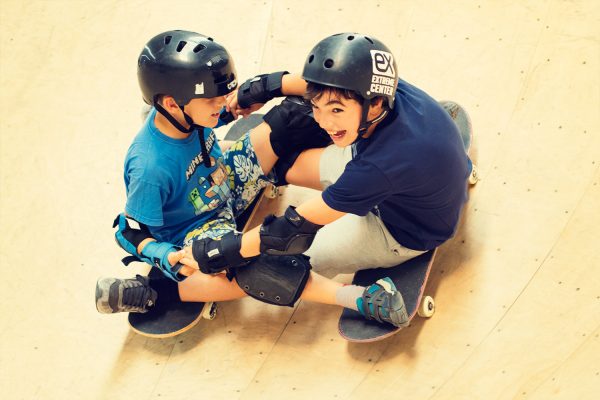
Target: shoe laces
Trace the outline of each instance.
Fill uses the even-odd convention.
[[[154,305],[154,301],[152,299],[152,289],[146,285],[144,278],[137,274],[136,280],[131,280],[126,283],[126,286],[123,291],[123,306],[132,307],[145,309]]]

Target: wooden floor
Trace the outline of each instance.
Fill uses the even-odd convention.
[[[0,229],[0,264],[3,277],[0,299],[0,399],[136,399],[593,399],[600,393],[600,53],[600,3],[596,1],[316,1],[155,1],[1,0],[0,5]],[[459,235],[442,247],[426,291],[436,297],[437,311],[432,320],[415,320],[412,326],[389,340],[367,345],[347,344],[337,333],[338,308],[301,302],[294,308],[274,308],[249,299],[221,305],[219,316],[174,339],[148,340],[129,331],[125,315],[99,315],[93,301],[95,280],[100,276],[130,276],[139,270],[120,266],[121,251],[114,244],[111,222],[124,203],[122,168],[125,152],[139,125],[141,101],[136,78],[136,58],[145,42],[159,31],[182,28],[208,33],[230,49],[241,77],[281,69],[300,71],[308,51],[320,38],[342,31],[359,31],[380,38],[396,53],[400,75],[440,99],[454,99],[471,112],[482,180],[472,191]]]

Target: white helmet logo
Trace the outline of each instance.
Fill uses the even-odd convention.
[[[195,85],[195,94],[197,95],[201,95],[205,93],[204,88],[204,83],[200,83]]]
[[[369,89],[371,89],[365,93],[370,96],[380,95],[393,96],[397,82],[396,79],[396,72],[394,66],[394,62],[393,55],[389,52],[377,50],[371,50],[372,64],[373,73],[371,77],[371,83]]]
[[[372,64],[373,70],[373,74],[387,76],[395,79],[395,73],[393,55],[389,52],[377,50],[371,50]]]
[[[235,78],[234,80],[227,84],[228,91],[229,90],[230,90],[234,89],[237,85],[237,81]]]

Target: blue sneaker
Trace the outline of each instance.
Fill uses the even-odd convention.
[[[408,327],[409,321],[408,316],[403,299],[401,295],[390,278],[386,277],[367,287],[363,293],[362,297],[357,300],[358,311],[367,319],[371,320],[373,319],[381,323],[385,322],[400,328]]]

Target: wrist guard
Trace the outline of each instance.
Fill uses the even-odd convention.
[[[273,215],[268,215],[265,219],[260,229],[260,239],[261,237],[260,249],[261,253],[276,255],[289,255],[300,254],[306,251],[311,245],[317,232],[323,225],[314,224],[307,220],[296,212],[295,207],[289,206],[286,210],[284,216],[276,217]]]
[[[236,268],[248,264],[253,258],[245,258],[240,255],[242,234],[231,232],[218,239],[205,238],[193,241],[192,246],[192,253],[194,258],[199,265],[200,271],[206,274],[211,274],[218,273],[229,268]]]
[[[180,262],[173,266],[168,262],[168,254],[179,250],[182,248],[169,243],[152,241],[146,244],[142,250],[140,259],[158,268],[167,277],[177,282],[182,281],[187,277],[179,273],[179,272],[183,266]]]

